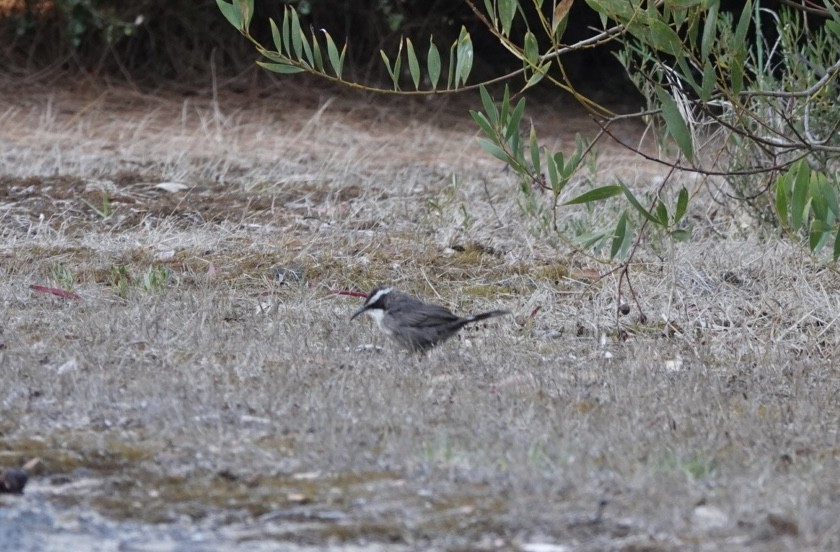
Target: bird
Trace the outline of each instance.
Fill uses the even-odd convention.
[[[404,348],[412,352],[425,352],[455,335],[466,325],[490,318],[509,314],[508,310],[496,310],[464,317],[459,317],[443,306],[428,303],[388,286],[378,286],[369,293],[363,306],[352,314],[351,321],[364,313],[375,321],[379,329]]]

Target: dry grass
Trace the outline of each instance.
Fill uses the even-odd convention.
[[[98,483],[82,490],[51,480],[61,501],[121,519],[179,523],[211,519],[227,539],[261,542],[335,543],[459,549],[535,549],[536,543],[554,543],[570,550],[836,550],[840,545],[838,351],[838,279],[786,243],[764,235],[737,212],[723,212],[701,186],[691,213],[696,240],[667,254],[667,244],[651,243],[639,258],[632,281],[649,322],[641,323],[635,306],[616,331],[614,278],[593,283],[583,275],[600,264],[568,254],[516,207],[512,177],[476,149],[463,105],[403,107],[290,89],[272,98],[140,96],[122,89],[66,89],[3,94],[0,115],[0,286],[4,316],[0,326],[0,463],[8,466],[37,455],[45,459],[44,477],[90,468]],[[347,322],[359,300],[329,293],[341,289],[365,290],[386,281],[462,312],[508,307],[518,316],[475,329],[424,358],[406,356],[374,333],[368,324]],[[608,146],[603,152],[596,179],[618,173],[641,188],[654,185],[661,171]],[[536,111],[541,133],[567,145],[572,131],[590,129],[584,118],[554,106]],[[30,284],[71,287],[82,299],[74,301],[32,291]],[[580,224],[598,224],[609,212],[578,215]],[[183,182],[187,189],[170,193],[155,186],[163,182]],[[380,354],[355,350],[372,340],[385,348]],[[601,518],[594,515],[600,500],[608,501]]]

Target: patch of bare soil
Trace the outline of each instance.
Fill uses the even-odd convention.
[[[688,217],[694,240],[677,246],[656,235],[644,243],[630,276],[637,298],[617,294],[618,277],[602,259],[570,253],[563,239],[610,227],[618,216],[613,207],[561,210],[555,234],[547,197],[525,202],[512,175],[475,145],[476,130],[466,114],[477,98],[408,102],[355,97],[286,80],[275,89],[214,95],[143,94],[124,88],[79,86],[21,92],[0,85],[0,469],[41,458],[22,496],[0,495],[0,548],[27,550],[81,549],[102,543],[124,548],[205,546],[214,550],[326,549],[599,550],[835,550],[840,548],[840,479],[837,276],[764,231],[735,206],[721,204],[720,189],[684,176],[694,198]],[[348,321],[361,300],[336,291],[366,292],[383,281],[462,313],[504,308],[514,313],[468,330],[423,358],[401,352],[366,322]],[[568,186],[567,199],[619,176],[642,193],[656,189],[665,170],[607,141],[596,163]],[[598,127],[572,106],[542,102],[528,108],[540,135],[559,148],[573,144],[575,131],[594,136]],[[626,142],[640,143],[644,129],[627,125],[614,130]]]

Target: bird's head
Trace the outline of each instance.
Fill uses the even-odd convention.
[[[387,306],[390,295],[393,290],[388,286],[379,286],[369,293],[364,305],[352,314],[351,321],[362,314],[367,314],[378,321],[382,317]]]

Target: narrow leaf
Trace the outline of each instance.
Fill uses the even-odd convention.
[[[290,8],[291,16],[291,36],[293,49],[295,56],[298,60],[302,60],[302,39],[303,35],[299,20],[298,14],[294,8]]]
[[[669,220],[667,208],[665,204],[660,199],[656,205],[655,209],[657,217],[663,227],[669,226]]]
[[[484,85],[481,85],[479,89],[481,101],[488,119],[494,126],[499,122],[499,115],[498,110],[492,98]]]
[[[683,154],[689,161],[693,160],[693,146],[691,134],[687,125],[680,112],[675,100],[662,87],[656,86],[656,93],[662,106],[662,114],[666,124],[668,131],[674,139]]]
[[[324,68],[323,57],[321,52],[321,48],[316,34],[315,34],[314,30],[310,29],[312,36],[312,44],[313,56],[316,69],[324,74]]]
[[[786,182],[786,180],[790,177],[786,174],[779,176],[776,182],[776,199],[775,204],[778,218],[782,226],[789,227],[790,223],[788,209],[788,196]]]
[[[274,20],[270,18],[269,20],[272,36],[273,42],[277,53],[282,54],[283,52],[281,35],[278,27]]]
[[[290,45],[290,21],[291,17],[289,8],[284,8],[284,16],[282,24],[282,31],[283,51],[292,58],[292,51]]]
[[[793,190],[791,204],[791,226],[794,231],[801,229],[805,218],[805,211],[808,200],[808,192],[810,177],[810,169],[803,159],[797,162],[796,175],[793,185]]]
[[[541,169],[540,154],[535,127],[531,124],[529,138],[529,145],[532,167],[534,174],[541,175]]]
[[[498,4],[499,16],[502,26],[502,34],[507,37],[510,33],[511,28],[518,4],[515,0],[499,0]]]
[[[476,122],[481,128],[484,133],[492,140],[497,140],[498,138],[497,134],[495,130],[484,114],[478,111],[470,110],[470,114]]]
[[[222,0],[217,0],[217,6],[227,21],[238,30],[240,30],[242,22],[240,14],[236,7],[233,4],[225,2]]]
[[[701,60],[705,62],[709,62],[709,55],[716,37],[717,15],[718,17],[719,3],[717,2],[713,2],[706,14],[701,42]]]
[[[546,163],[547,171],[549,179],[549,183],[551,187],[553,192],[557,190],[555,193],[559,195],[559,193],[562,189],[557,169],[556,162],[553,156],[547,154],[546,159]]]
[[[716,76],[714,67],[711,61],[707,60],[704,63],[703,77],[700,95],[701,102],[709,102],[716,82]]]
[[[741,48],[740,47],[745,46],[746,36],[752,17],[752,0],[747,0],[745,3],[736,28],[735,39],[736,47]]]
[[[689,196],[686,188],[682,187],[678,195],[677,204],[674,216],[674,224],[678,224],[685,214],[687,209]]]
[[[336,76],[340,79],[342,70],[339,54],[335,42],[326,30],[322,30],[324,33],[327,45],[327,52],[330,63]]]
[[[535,35],[529,30],[524,37],[524,53],[527,64],[533,67],[537,66],[539,59],[539,46]]]
[[[623,189],[622,185],[608,185],[588,191],[562,204],[567,205],[581,204],[604,200],[622,193]]]
[[[429,76],[433,91],[436,90],[441,72],[441,58],[437,47],[430,37],[430,45],[427,57],[427,64]]]
[[[690,232],[685,229],[676,229],[670,232],[671,237],[677,241],[682,242],[686,242],[690,240],[691,236]]]
[[[550,61],[544,65],[536,69],[527,82],[523,89],[524,90],[533,86],[540,82],[544,77],[549,66],[550,66]]]
[[[257,62],[258,65],[268,70],[276,73],[285,74],[290,74],[299,73],[305,71],[302,68],[292,65],[285,63],[270,63],[258,61]]]
[[[621,189],[628,200],[635,209],[644,217],[650,222],[654,224],[659,225],[659,220],[655,217],[642,206],[635,197],[627,186],[622,183],[621,185]]]
[[[407,38],[406,41],[407,55],[409,70],[410,74],[416,90],[419,90],[420,78],[420,69],[419,62],[417,57],[411,40]]]
[[[486,151],[495,157],[507,163],[509,160],[509,156],[495,143],[485,138],[478,138],[479,145]]]
[[[464,25],[462,26],[458,42],[457,50],[456,75],[455,86],[456,88],[466,83],[472,68],[474,53],[471,38]]]
[[[840,256],[840,229],[839,227],[837,233],[835,236],[835,240],[833,250],[833,260],[836,262]]]
[[[397,82],[397,78],[392,67],[391,66],[389,58],[384,50],[380,50],[381,57],[386,67],[388,73],[392,81],[394,90],[398,90]]]
[[[238,4],[238,10],[241,16],[242,24],[242,30],[247,34],[249,29],[254,10],[254,4],[253,0],[235,0]]]
[[[520,123],[525,109],[525,98],[523,97],[518,102],[511,114],[510,118],[507,124],[507,128],[505,134],[505,139],[510,140],[514,135],[518,135]]]
[[[627,239],[627,215],[625,210],[621,215],[615,229],[611,246],[610,255],[610,259],[614,259],[621,250],[623,245]]]

